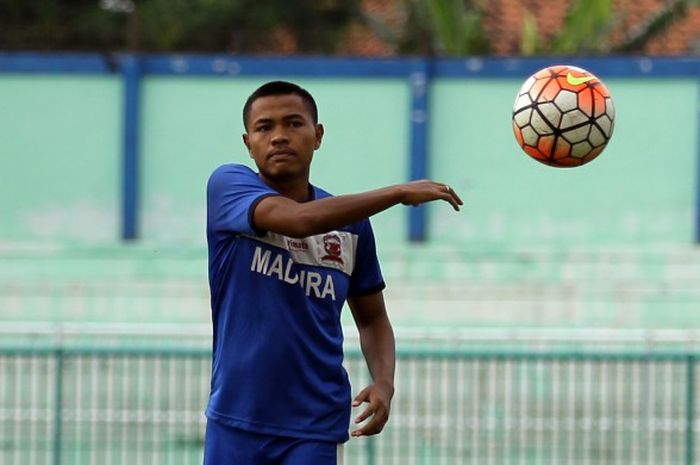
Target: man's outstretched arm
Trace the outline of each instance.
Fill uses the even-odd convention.
[[[256,206],[253,216],[253,222],[258,229],[286,235],[292,237],[305,237],[326,232],[343,227],[369,217],[398,204],[412,205],[414,206],[431,201],[442,200],[451,204],[454,209],[458,211],[462,201],[454,191],[446,185],[427,180],[421,180],[382,188],[362,193],[338,196],[300,203],[282,196],[272,196],[265,198]]]
[[[355,418],[355,423],[358,424],[368,419],[367,423],[352,432],[352,436],[359,436],[372,435],[381,432],[389,417],[391,400],[394,394],[395,350],[395,343],[393,331],[387,315],[382,292],[378,292],[366,296],[350,297],[348,301],[359,332],[361,347],[372,378],[372,384],[364,388],[353,400],[353,407],[357,407],[364,403],[370,404]]]

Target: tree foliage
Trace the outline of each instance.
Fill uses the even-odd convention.
[[[400,30],[393,30],[376,17],[365,16],[365,21],[371,27],[400,54],[441,55],[455,55],[480,53],[484,54],[489,52],[488,38],[482,26],[484,14],[483,1],[457,0],[404,0],[399,2],[406,18],[405,23]]]
[[[549,46],[549,53],[566,54],[595,53],[610,51],[610,36],[615,20],[613,8],[613,0],[578,0],[568,11],[566,15],[563,28],[554,37]]]
[[[619,22],[621,13],[615,11],[613,0],[578,0],[569,8],[562,28],[548,41],[544,40],[533,19],[534,13],[527,12],[521,38],[521,53],[525,55],[542,54],[566,55],[585,54],[636,53],[643,52],[645,45],[677,21],[684,17],[691,6],[700,4],[699,0],[668,0],[661,7],[634,30],[625,35],[621,43],[612,41],[612,34]]]
[[[395,0],[395,8],[400,9],[403,20],[400,26],[391,27],[379,18],[361,12],[361,0],[30,0],[0,0],[0,50],[59,50],[116,51],[277,53],[283,51],[306,53],[335,53],[348,26],[359,19],[363,20],[400,55],[409,54],[459,56],[489,54],[489,37],[483,26],[489,2],[485,0]],[[622,19],[613,7],[613,0],[574,0],[568,11],[562,29],[552,34],[538,30],[537,11],[525,10],[520,33],[520,55],[632,53],[641,52],[648,43],[685,15],[691,7],[700,6],[700,0],[668,0],[641,25],[613,44],[613,32]]]
[[[280,40],[292,41],[292,49],[302,52],[332,53],[336,49],[344,29],[359,13],[359,0],[186,0],[0,0],[0,48],[15,50],[108,50],[235,52],[274,52],[280,49]],[[282,35],[274,34],[284,30]]]
[[[623,42],[616,45],[613,49],[614,52],[624,53],[638,51],[652,38],[664,31],[676,21],[686,16],[691,7],[700,5],[700,0],[673,0],[666,2],[665,7],[649,18],[639,27],[628,34]]]
[[[471,50],[477,52],[486,52],[488,48],[488,42],[485,32],[482,27],[483,21],[483,12],[480,7],[472,2],[466,2],[462,0],[437,0],[427,2],[427,16],[430,22],[431,29],[435,32],[436,40],[434,40],[436,48],[444,54],[450,55],[459,54],[461,50]]]
[[[525,8],[520,33],[520,48],[516,53],[523,55],[556,55],[634,53],[642,52],[647,43],[684,16],[691,7],[700,4],[700,0],[666,0],[657,12],[651,14],[647,21],[625,36],[621,41],[613,42],[613,33],[620,22],[621,14],[615,10],[613,0],[575,0],[569,8],[561,29],[553,33],[539,30],[537,20],[538,11],[530,11]],[[401,54],[455,55],[459,56],[482,55],[489,52],[489,40],[482,25],[488,5],[488,0],[403,0],[401,4],[405,11],[406,19],[402,29],[396,33],[375,18],[370,18],[366,21]],[[524,8],[528,2],[522,2]]]

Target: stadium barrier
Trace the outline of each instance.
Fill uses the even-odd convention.
[[[696,374],[699,354],[688,351],[528,351],[398,347],[396,389],[390,422],[380,436],[350,440],[345,449],[346,463],[359,465],[402,464],[519,464],[552,463],[581,464],[693,464],[697,439]],[[126,348],[87,346],[16,344],[0,347],[0,464],[200,464],[205,420],[202,413],[208,393],[210,350],[198,348]],[[369,380],[359,349],[347,348],[346,365],[355,393]]]

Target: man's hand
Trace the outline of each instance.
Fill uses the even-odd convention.
[[[402,204],[416,206],[426,202],[437,200],[443,200],[449,202],[456,211],[459,211],[459,207],[464,203],[453,189],[448,184],[443,184],[428,180],[417,180],[399,186],[402,193]]]
[[[352,406],[357,407],[364,403],[370,403],[355,419],[355,423],[358,424],[370,418],[367,423],[351,433],[353,437],[366,436],[377,434],[381,432],[389,417],[391,400],[393,396],[393,387],[373,384],[363,389],[353,400]]]

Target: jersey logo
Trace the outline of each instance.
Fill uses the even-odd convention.
[[[566,77],[567,82],[571,85],[576,86],[583,84],[592,80],[597,79],[593,76],[586,76],[576,77],[574,76],[569,72]]]
[[[342,272],[349,276],[353,273],[358,243],[358,235],[345,231],[331,231],[326,233],[302,238],[292,238],[279,234],[269,232],[264,236],[245,236],[250,239],[275,246],[288,251],[294,262],[305,265],[316,266],[334,269]]]
[[[342,256],[342,244],[341,239],[338,235],[333,233],[330,233],[323,236],[324,249],[326,253],[325,255],[321,257],[321,261],[327,262],[328,261],[338,263],[342,265],[344,264]]]

